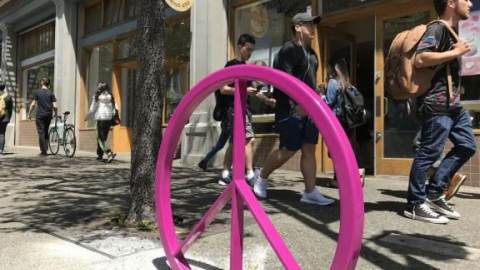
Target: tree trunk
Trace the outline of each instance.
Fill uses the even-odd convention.
[[[139,3],[141,11],[138,20],[137,34],[138,68],[137,86],[135,97],[135,107],[133,131],[133,142],[132,146],[130,187],[131,199],[128,222],[132,223],[144,220],[154,220],[154,189],[155,167],[162,134],[162,121],[163,99],[166,87],[165,64],[165,4],[163,0],[140,0]]]

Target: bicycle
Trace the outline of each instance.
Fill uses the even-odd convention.
[[[49,129],[48,135],[49,139],[48,141],[50,152],[55,156],[59,151],[60,146],[62,145],[66,156],[70,158],[74,156],[76,149],[76,144],[75,127],[71,124],[67,124],[67,118],[70,113],[71,112],[67,111],[63,113],[63,120],[61,116],[55,116],[54,119],[55,119],[54,126]]]

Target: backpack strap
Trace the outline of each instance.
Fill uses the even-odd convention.
[[[453,82],[451,70],[450,65],[446,64],[447,68],[447,82],[448,92],[450,100],[454,99],[453,98]],[[437,20],[435,20],[429,23],[429,25],[433,23],[438,22],[442,24],[449,32],[455,40],[456,41],[458,42],[460,39],[458,35],[454,30],[446,21],[439,19]]]

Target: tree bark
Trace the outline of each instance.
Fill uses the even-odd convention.
[[[137,85],[135,97],[135,109],[134,116],[131,164],[130,189],[131,198],[128,222],[132,223],[144,220],[154,220],[154,182],[156,161],[162,135],[162,121],[163,99],[166,87],[165,64],[165,4],[163,0],[140,0],[139,3],[141,11],[138,19],[137,36],[136,40],[138,55],[138,70]]]

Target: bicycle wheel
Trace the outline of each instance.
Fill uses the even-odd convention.
[[[73,157],[75,153],[76,149],[76,139],[74,129],[71,127],[67,127],[64,134],[65,135],[64,142],[63,147],[64,145],[64,151],[66,156],[69,157]]]
[[[55,128],[51,128],[49,131],[48,135],[49,141],[48,139],[48,144],[51,154],[55,155],[58,153],[60,144],[60,137],[58,131],[59,130]]]

